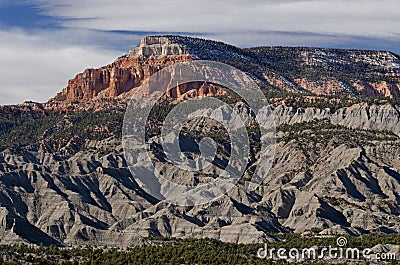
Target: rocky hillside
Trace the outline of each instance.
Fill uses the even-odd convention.
[[[229,64],[252,75],[261,87],[276,91],[285,91],[316,94],[321,95],[337,95],[373,97],[385,97],[400,98],[400,59],[398,55],[389,52],[328,49],[264,47],[258,48],[242,49],[219,42],[180,36],[154,36],[144,38],[136,48],[109,65],[98,69],[88,69],[68,82],[68,86],[51,100],[64,102],[85,101],[96,98],[116,98],[136,88],[148,77],[156,71],[173,63],[192,59],[213,60]]]
[[[359,81],[360,86],[384,82],[398,87],[399,62],[397,55],[384,52],[294,48],[268,48],[240,49],[223,43],[184,37],[169,36],[165,37],[147,37],[129,54],[102,68],[87,70],[69,82],[68,87],[46,104],[27,102],[21,105],[0,107],[0,244],[27,242],[64,245],[90,244],[116,246],[129,246],[143,242],[143,238],[154,236],[185,238],[212,238],[228,242],[243,243],[263,242],[276,240],[275,233],[318,233],[322,235],[339,233],[357,235],[374,232],[400,233],[400,105],[389,96],[397,98],[396,90],[386,98],[364,98],[360,95],[386,95],[386,90],[368,86],[368,90],[357,90],[351,81]],[[195,175],[180,171],[164,161],[158,135],[163,117],[182,99],[199,96],[217,96],[235,108],[248,123],[251,152],[246,171],[238,186],[216,201],[202,206],[182,207],[160,202],[142,190],[129,170],[123,152],[121,137],[123,119],[129,96],[148,76],[166,66],[191,59],[212,59],[228,63],[248,72],[262,87],[275,115],[277,128],[276,153],[271,169],[259,187],[254,192],[247,189],[246,182],[256,166],[263,169],[256,159],[260,156],[259,136],[254,119],[246,104],[224,89],[207,83],[195,83],[173,89],[153,110],[146,131],[153,160],[166,178],[172,178],[185,184],[211,180],[229,160],[230,141],[225,132],[209,120],[193,120],[188,123],[180,141],[188,155],[198,155],[200,140],[205,137],[212,137],[218,145],[216,171]],[[328,82],[343,84],[328,90]]]
[[[334,49],[306,48],[269,47],[261,47],[248,49],[264,60],[268,68],[276,72],[281,74],[297,86],[315,94],[336,95],[342,95],[347,94],[353,96],[378,97],[392,97],[396,98],[400,97],[400,56],[389,52],[379,51],[344,50]]]
[[[213,238],[229,242],[244,243],[271,241],[274,233],[318,231],[322,234],[343,233],[357,235],[369,232],[381,232],[392,233],[400,231],[400,170],[399,107],[387,105],[379,106],[356,106],[340,109],[334,112],[313,108],[297,109],[277,105],[273,110],[279,118],[277,134],[276,155],[273,167],[261,186],[256,191],[247,191],[244,185],[240,185],[218,200],[206,205],[191,207],[179,207],[159,202],[141,190],[129,171],[123,154],[120,137],[124,107],[123,101],[102,101],[102,110],[94,110],[92,105],[86,105],[87,110],[77,103],[69,112],[48,110],[48,104],[41,107],[29,108],[25,105],[26,112],[22,111],[9,126],[9,136],[28,128],[34,128],[38,133],[29,137],[30,141],[21,146],[13,146],[14,141],[3,143],[3,150],[0,155],[1,239],[4,243],[26,242],[73,245],[79,244],[112,245],[130,245],[142,242],[142,238],[150,236],[168,236],[190,238]],[[193,122],[187,129],[188,133],[184,142],[188,152],[196,152],[198,138],[209,136],[216,137],[222,149],[226,148],[226,137],[215,135],[212,124]],[[167,177],[171,174],[179,181],[190,182],[193,178],[186,173],[177,171],[159,159],[158,163]],[[255,148],[246,174],[250,174],[257,161],[258,152]],[[27,114],[33,116],[28,120],[41,121],[37,130],[27,119]],[[220,162],[228,159],[224,152],[220,152]],[[159,138],[153,137],[148,140],[157,145]],[[2,115],[14,111],[3,109]],[[237,109],[247,113],[239,104]],[[8,137],[3,130],[1,135]]]

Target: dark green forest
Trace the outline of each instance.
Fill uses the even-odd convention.
[[[61,248],[54,246],[46,247],[42,245],[35,247],[26,245],[8,246],[0,246],[0,251],[3,258],[2,264],[19,264],[23,263],[30,264],[82,264],[86,265],[103,264],[117,265],[134,264],[255,264],[290,264],[286,261],[281,260],[275,261],[258,258],[256,254],[259,248],[263,248],[265,244],[242,244],[224,243],[220,241],[209,239],[187,239],[163,238],[148,238],[143,245],[123,249],[115,248],[84,246],[69,248]],[[296,234],[278,234],[269,236],[275,238],[276,243],[268,243],[269,248],[295,248],[299,249],[317,246],[336,246],[337,236],[325,237],[319,237],[315,235],[303,236]],[[370,234],[359,237],[347,237],[348,243],[346,247],[359,249],[370,248],[379,244],[400,244],[400,234],[389,235],[385,234]],[[321,261],[308,260],[299,264],[321,264]],[[348,264],[340,261],[334,264]],[[331,264],[329,260],[324,264]],[[391,264],[396,264],[394,260]]]

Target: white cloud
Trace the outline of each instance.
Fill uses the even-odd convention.
[[[124,30],[182,32],[204,32],[211,33],[261,31],[297,31],[330,34],[345,34],[374,37],[385,36],[399,36],[400,30],[400,18],[398,14],[400,4],[399,0],[329,0],[289,1],[255,0],[247,1],[179,0],[167,1],[161,0],[145,1],[117,0],[113,1],[105,0],[82,1],[78,0],[36,0],[43,5],[43,12],[51,15],[69,18],[91,18],[84,20],[68,20],[64,22],[66,26],[79,27],[100,30],[111,30],[115,29]]]
[[[399,53],[400,49],[399,45],[400,41],[400,38],[392,37],[362,37],[350,35],[332,34],[324,34],[301,32],[288,32],[266,31],[264,32],[230,32],[207,35],[203,35],[203,37],[217,40],[236,45],[240,47],[273,46],[313,47],[330,48],[357,49],[387,50]]]
[[[0,87],[0,104],[12,104],[19,103],[29,100],[44,102],[61,90],[66,84],[68,80],[87,67],[98,67],[109,63],[122,53],[118,51],[102,49],[94,47],[85,47],[69,44],[67,34],[56,41],[54,36],[44,34],[38,35],[30,35],[20,31],[12,31],[10,32],[0,31],[0,80],[2,80]],[[63,35],[59,33],[58,38]]]

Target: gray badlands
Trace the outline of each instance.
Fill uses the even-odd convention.
[[[4,145],[0,155],[0,244],[6,244],[26,242],[65,245],[88,244],[114,246],[127,246],[139,244],[147,237],[154,236],[185,238],[215,238],[226,242],[243,243],[267,242],[273,239],[273,233],[306,233],[312,230],[322,235],[342,234],[357,235],[374,232],[400,233],[400,106],[388,100],[386,103],[368,101],[367,97],[378,96],[396,99],[399,95],[399,56],[384,52],[331,50],[304,48],[275,48],[271,47],[242,49],[220,43],[173,36],[167,37],[150,37],[143,40],[138,48],[113,63],[100,69],[89,69],[72,80],[65,89],[47,103],[30,103],[1,107],[1,115],[13,113],[38,113],[39,118],[50,113],[60,113],[33,142],[22,146]],[[282,96],[271,106],[275,115],[276,131],[275,155],[272,167],[257,190],[249,191],[246,187],[246,178],[256,166],[262,169],[265,165],[258,163],[259,149],[253,148],[243,181],[225,195],[205,205],[188,207],[177,206],[160,202],[142,190],[128,168],[123,152],[120,131],[121,115],[115,128],[108,125],[113,121],[107,120],[103,126],[89,123],[85,125],[94,137],[81,137],[82,121],[73,117],[81,111],[95,112],[116,109],[122,113],[130,94],[147,77],[162,67],[190,59],[213,59],[228,63],[250,74],[262,88],[277,93],[295,93],[298,97],[354,100],[354,104],[336,107],[290,106]],[[200,176],[175,169],[153,150],[155,163],[167,177],[189,185],[196,177],[200,182],[212,177],[206,174]],[[219,132],[217,127],[205,120],[189,122],[186,131],[196,133],[200,136]],[[222,164],[229,159],[225,139],[217,139],[219,149],[226,150],[217,155]],[[0,123],[1,136],[4,140],[16,125],[8,125],[4,119]],[[254,119],[240,102],[232,105],[250,122]],[[199,141],[188,133],[186,143],[187,150],[196,150]],[[226,94],[204,87],[195,93],[222,97]],[[325,70],[333,66],[343,72],[348,68],[349,74],[329,76]],[[311,77],[312,69],[324,77],[318,82]],[[160,140],[152,134],[148,141],[157,146]],[[357,66],[366,71],[356,76]],[[305,65],[301,71],[295,67],[296,63]],[[284,72],[281,64],[286,64],[289,70]],[[288,49],[292,49],[292,57],[287,57]],[[180,96],[191,91],[179,91]],[[257,136],[255,132],[252,136],[255,143]],[[355,102],[364,97],[366,101]],[[63,135],[63,131],[74,132]]]

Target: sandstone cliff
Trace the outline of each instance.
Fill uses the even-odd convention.
[[[67,87],[50,101],[69,102],[77,101],[82,102],[97,98],[115,98],[136,88],[141,85],[143,81],[155,72],[177,62],[182,62],[194,59],[213,60],[229,64],[250,74],[258,83],[263,88],[275,91],[286,91],[299,93],[311,93],[319,95],[337,95],[400,98],[400,60],[397,55],[387,52],[334,50],[329,49],[293,48],[260,48],[242,49],[219,42],[186,37],[172,36],[150,36],[141,40],[140,44],[127,55],[118,59],[110,65],[97,69],[88,69],[68,82]]]
[[[246,179],[257,166],[266,171],[266,165],[258,162],[257,133],[250,133],[253,146],[243,181],[227,194],[206,205],[190,207],[180,207],[160,202],[142,190],[130,172],[123,153],[121,138],[121,127],[127,99],[144,80],[155,72],[174,63],[197,59],[217,60],[234,65],[250,74],[265,90],[297,92],[296,97],[312,93],[335,95],[333,102],[339,105],[342,94],[349,97],[370,96],[386,96],[395,98],[399,96],[399,56],[387,52],[355,51],[303,48],[267,48],[241,49],[218,42],[174,36],[144,38],[138,47],[109,65],[98,69],[89,69],[70,80],[67,87],[47,104],[27,102],[16,106],[0,107],[0,243],[18,243],[23,242],[68,245],[88,244],[114,246],[129,246],[143,242],[143,236],[171,236],[181,238],[216,238],[227,242],[244,243],[271,241],[270,233],[320,231],[321,235],[342,233],[356,235],[372,232],[400,233],[400,107],[395,104],[372,104],[367,101],[345,107],[320,108],[303,106],[295,107],[287,105],[284,98],[272,106],[277,130],[275,147],[276,153],[271,170],[264,175],[261,185],[253,192],[246,188]],[[189,121],[185,129],[195,135],[186,134],[184,139],[187,152],[195,154],[201,137],[212,135],[217,138],[219,167],[215,172],[222,170],[221,165],[229,159],[229,140],[209,120]],[[166,96],[173,99],[170,103],[197,96],[227,96],[226,91],[211,84],[198,82],[177,87],[169,91]],[[210,180],[210,174],[197,175],[176,169],[159,155],[161,149],[152,150],[154,161],[162,170],[164,176],[188,184],[197,179]],[[230,103],[249,124],[255,124],[254,118],[245,103]],[[149,134],[149,146],[160,146],[159,137]],[[157,128],[158,124],[153,119],[152,129]]]

